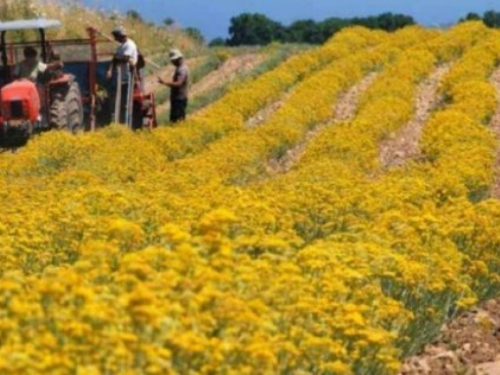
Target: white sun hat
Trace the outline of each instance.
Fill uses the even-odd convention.
[[[181,51],[177,49],[171,49],[169,52],[169,57],[171,61],[174,61],[184,57]]]

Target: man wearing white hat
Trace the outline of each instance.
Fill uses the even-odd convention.
[[[119,123],[127,123],[125,110],[128,104],[127,104],[129,85],[130,84],[129,80],[132,80],[133,74],[129,74],[134,71],[138,61],[138,55],[139,57],[138,49],[135,42],[127,36],[127,32],[121,27],[117,27],[111,32],[116,42],[120,44],[117,49],[107,72],[107,78],[111,79],[114,71],[121,68],[121,76],[122,78],[121,83],[117,83],[116,91],[121,90],[121,98]]]
[[[171,101],[170,119],[171,123],[175,123],[185,119],[188,100],[188,94],[189,72],[188,68],[185,62],[183,54],[177,49],[172,49],[169,53],[170,60],[176,68],[172,81],[165,81],[158,77],[158,82],[171,88],[170,103]]]

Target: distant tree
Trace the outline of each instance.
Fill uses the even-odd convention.
[[[385,13],[377,16],[377,28],[379,28],[391,32],[404,27],[415,24],[415,22],[412,17],[401,15],[397,15],[390,13]]]
[[[399,14],[388,13],[384,13],[377,16],[373,16],[362,18],[354,18],[351,20],[352,24],[357,25],[363,26],[372,29],[381,29],[386,31],[391,32],[395,31],[401,28],[415,24],[415,20],[410,16]]]
[[[482,20],[486,26],[493,28],[500,28],[500,12],[499,12],[492,10],[488,10],[490,11],[486,11],[481,17],[479,14],[473,12],[469,13],[458,21],[459,23],[469,21],[473,21]]]
[[[233,46],[240,45],[265,45],[275,41],[284,41],[286,36],[285,28],[279,23],[261,14],[255,14],[245,13],[231,19],[231,24],[229,30],[230,37],[228,40],[228,44]]]
[[[376,18],[375,25],[376,26],[372,28],[382,29],[388,31],[392,31],[396,30],[395,19],[393,14],[391,13],[385,13],[380,15]]]
[[[287,28],[286,37],[286,41],[290,42],[303,43],[308,43],[315,44],[322,43],[324,40],[320,24],[319,24],[312,20],[300,20],[293,23]]]
[[[414,25],[417,23],[413,17],[406,15],[401,14],[397,14],[393,16],[394,18],[394,23],[395,27],[393,31],[398,30],[398,29]]]
[[[168,26],[166,27],[172,26],[175,22],[175,20],[169,17],[167,18],[166,18],[162,21],[163,25]]]
[[[222,38],[218,37],[210,41],[208,45],[210,47],[221,47],[226,45],[226,41]]]
[[[491,10],[486,12],[485,12],[483,16],[483,22],[489,27],[495,28],[499,28],[500,26],[500,12],[496,12],[496,11]]]
[[[192,27],[189,27],[184,29],[185,33],[190,37],[197,42],[201,44],[203,44],[205,43],[205,39],[200,30],[196,28]]]
[[[365,18],[358,17],[354,17],[354,18],[347,20],[347,25],[353,25],[362,26],[367,28],[374,29],[379,28],[378,21],[376,17],[363,17]]]
[[[126,17],[132,20],[139,21],[139,22],[143,22],[144,21],[143,18],[138,11],[134,10],[128,10],[126,13]]]
[[[473,12],[469,12],[465,17],[460,19],[459,22],[474,21],[482,20],[482,17],[478,14]]]
[[[319,23],[319,27],[321,35],[321,43],[323,43],[345,27],[346,27],[352,24],[352,21],[350,20],[338,18],[329,18]]]
[[[230,37],[227,42],[228,45],[264,45],[273,41],[284,42],[291,42],[319,44],[324,42],[336,33],[346,27],[355,25],[363,26],[372,29],[381,29],[391,32],[404,27],[415,24],[415,20],[410,16],[400,14],[384,13],[377,16],[363,17],[358,17],[345,19],[337,18],[330,18],[318,23],[309,19],[296,21],[287,27],[260,14],[253,14],[245,13],[231,19],[231,25],[229,29]]]

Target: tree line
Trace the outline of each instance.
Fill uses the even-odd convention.
[[[375,16],[365,17],[343,18],[332,17],[318,22],[310,19],[297,21],[288,26],[286,26],[262,14],[256,13],[244,13],[230,19],[229,38],[225,40],[221,38],[215,39],[209,44],[213,46],[222,45],[232,46],[247,45],[265,45],[272,42],[322,44],[334,34],[346,27],[358,25],[373,29],[379,29],[391,32],[404,27],[415,24],[415,20],[410,16],[401,14],[385,13]]]
[[[362,26],[372,29],[379,29],[391,32],[417,23],[412,16],[387,12],[375,16],[346,18],[332,17],[319,22],[311,19],[299,20],[287,26],[260,13],[243,13],[230,19],[229,35],[228,39],[218,38],[212,40],[208,45],[213,46],[266,45],[273,42],[292,43],[322,44],[333,35],[346,27],[353,26]],[[490,10],[481,14],[470,12],[464,17],[460,18],[458,22],[463,22],[475,20],[483,21],[488,27],[500,28],[500,12]],[[192,27],[180,28],[190,37],[198,43],[203,44],[205,40],[203,35],[199,29]],[[145,22],[140,14],[134,10],[130,10],[126,12],[127,18]],[[163,22],[163,26],[170,27],[176,27],[176,21],[171,18],[166,18]]]
[[[477,13],[472,12],[467,14],[464,18],[460,19],[459,23],[460,22],[479,20],[483,21],[487,26],[494,28],[500,28],[500,12],[494,11],[495,10],[490,10],[485,12],[481,15]]]

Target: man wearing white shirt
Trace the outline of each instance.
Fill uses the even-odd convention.
[[[113,72],[117,71],[117,69],[121,69],[121,76],[122,78],[120,83],[116,82],[119,87],[116,88],[116,92],[121,89],[120,123],[126,123],[125,113],[125,109],[127,105],[127,94],[129,89],[129,85],[134,83],[129,81],[133,75],[135,68],[138,61],[138,50],[136,44],[132,39],[128,38],[126,31],[122,28],[117,28],[112,31],[113,38],[120,44],[117,49],[107,72],[107,78],[110,79],[113,77]]]
[[[38,82],[43,76],[47,71],[54,71],[58,69],[63,67],[62,62],[55,62],[46,64],[38,60],[38,53],[36,49],[30,46],[24,48],[23,55],[24,53],[24,60],[20,61],[14,68],[14,77],[17,79],[28,79],[34,82]]]

